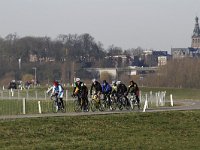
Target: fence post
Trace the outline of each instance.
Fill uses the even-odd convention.
[[[23,114],[26,114],[26,100],[27,99],[23,98]]]
[[[11,89],[11,97],[15,96],[14,95],[14,92],[12,88]]]
[[[147,103],[147,108],[149,108],[148,101],[148,94],[145,94]]]
[[[41,105],[39,100],[38,102],[38,106],[39,114],[41,114]]]
[[[172,94],[170,94],[170,98],[171,106],[173,106],[173,101]]]
[[[146,98],[145,103],[143,108],[143,112],[145,112],[148,104],[147,98],[147,94],[146,93]]]
[[[160,106],[159,105],[158,93],[157,92],[155,93],[156,97],[156,107]]]

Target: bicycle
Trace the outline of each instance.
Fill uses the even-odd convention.
[[[80,111],[88,112],[89,110],[89,100],[88,103],[84,100],[82,99],[84,98],[80,98],[80,102],[77,96],[73,96],[71,97],[76,98],[74,101],[74,111],[77,112],[82,112]]]
[[[135,94],[131,94],[133,95],[130,95],[129,99],[131,104],[131,108],[134,110],[137,105],[138,110],[140,110],[140,103],[138,103],[136,99],[136,95]]]
[[[52,110],[54,113],[58,113],[56,112],[61,111],[63,113],[67,112],[66,111],[65,103],[63,100],[64,107],[62,104],[60,100],[57,96],[56,94],[52,95],[51,98],[52,102],[53,100],[52,105]]]
[[[129,110],[131,109],[131,105],[128,99],[128,98],[125,97],[125,95],[121,95],[118,100],[117,103],[117,107],[118,105],[119,110],[123,110],[125,107],[128,111]]]
[[[92,98],[90,102],[90,107],[93,112],[97,110],[102,111],[106,110],[105,109],[105,105],[103,105],[102,100],[101,101],[100,96],[99,98],[97,94],[94,94],[93,93]]]
[[[105,108],[109,109],[113,111],[114,110],[116,110],[116,102],[114,98],[115,97],[110,96],[112,95],[106,94],[104,96],[103,102],[102,102]],[[110,102],[109,100],[110,97]]]

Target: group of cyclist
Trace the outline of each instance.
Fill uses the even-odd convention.
[[[98,81],[95,79],[92,80],[92,84],[90,89],[88,92],[88,89],[86,85],[81,81],[80,82],[80,78],[76,78],[75,87],[74,85],[73,95],[77,95],[78,99],[81,100],[81,98],[83,99],[85,103],[83,104],[87,105],[88,103],[88,93],[90,94],[90,98],[93,94],[96,95],[99,99],[101,94],[103,95],[103,100],[108,100],[108,104],[110,107],[111,110],[111,96],[115,96],[117,97],[117,101],[122,95],[125,98],[129,106],[130,104],[131,106],[130,102],[127,97],[128,94],[133,95],[137,98],[136,99],[139,107],[140,102],[139,95],[139,88],[137,84],[137,83],[132,80],[131,79],[130,84],[128,87],[123,83],[120,81],[113,81],[112,84],[110,84],[105,80],[104,79],[102,84]],[[77,90],[78,89],[80,90]]]
[[[76,78],[75,80],[72,97],[77,96],[78,100],[80,104],[83,103],[83,110],[87,111],[88,108],[87,107],[89,103],[88,96],[89,93],[91,97],[93,93],[95,95],[96,95],[99,99],[101,94],[103,95],[103,99],[106,100],[107,98],[108,102],[108,105],[111,106],[111,101],[110,97],[112,96],[116,96],[117,97],[117,101],[121,96],[124,96],[128,103],[128,105],[131,105],[127,97],[128,94],[133,95],[134,95],[138,104],[140,104],[139,93],[139,88],[137,84],[132,79],[127,89],[127,87],[125,84],[120,81],[113,81],[112,84],[110,84],[105,80],[104,79],[102,84],[98,81],[95,79],[92,80],[92,84],[90,90],[88,90],[88,88],[84,82],[79,79],[81,78]],[[62,105],[62,109],[64,109],[63,98],[64,91],[62,86],[58,81],[54,81],[54,84],[52,88],[52,94],[56,94]]]

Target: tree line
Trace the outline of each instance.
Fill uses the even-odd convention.
[[[15,33],[13,34],[9,34],[4,38],[0,38],[0,80],[7,78],[6,81],[7,82],[12,79],[20,80],[24,78],[25,75],[29,74],[29,77],[34,74],[33,66],[37,68],[37,75],[38,80],[43,81],[51,81],[55,79],[72,80],[73,76],[91,77],[91,74],[86,72],[83,68],[90,67],[115,67],[116,63],[116,58],[115,61],[112,57],[105,59],[106,56],[111,56],[124,54],[127,55],[131,55],[140,51],[140,48],[123,51],[122,48],[112,45],[105,49],[102,43],[94,39],[90,34],[86,33],[80,35],[76,34],[62,34],[58,35],[56,39],[52,39],[46,36],[42,37],[36,37],[30,36],[20,37]],[[30,62],[30,55],[36,56],[41,59],[34,62]],[[122,66],[122,61],[119,57],[117,60],[118,67]],[[39,61],[48,58],[52,58],[56,61]],[[21,61],[20,68],[19,66],[19,58]],[[127,63],[128,66],[128,60]]]
[[[117,67],[125,67],[131,64],[128,60],[122,65],[122,61],[119,57],[117,60],[112,58],[112,56],[125,54],[129,59],[132,56],[140,57],[143,51],[143,49],[139,47],[126,50],[112,45],[105,49],[102,43],[97,41],[89,34],[85,33],[80,35],[74,34],[61,34],[56,39],[52,39],[46,36],[42,37],[34,37],[28,36],[19,38],[17,34],[9,34],[4,38],[0,38],[0,78],[1,84],[8,83],[11,79],[22,80],[28,80],[35,77],[33,67],[37,67],[37,79],[41,82],[46,83],[51,82],[55,79],[61,79],[65,83],[73,80],[73,76],[78,76],[84,79],[90,79],[95,78],[83,68],[90,67]],[[134,76],[121,75],[120,79],[121,79],[127,82],[131,79],[133,79],[141,85],[150,86],[169,87],[200,88],[200,62],[199,58],[186,58],[180,59],[169,60],[165,66],[159,67],[158,71],[152,74],[141,75],[145,78],[140,78],[140,75]],[[42,61],[30,62],[30,54],[34,54],[41,58],[55,58],[55,61],[44,62]],[[21,68],[19,68],[19,59],[21,59]],[[104,76],[111,80],[111,78],[108,74]]]

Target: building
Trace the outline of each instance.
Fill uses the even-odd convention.
[[[193,32],[193,34],[191,38],[192,38],[191,47],[185,48],[172,48],[171,50],[172,58],[174,59],[188,57],[200,57],[200,30],[198,21],[198,17],[196,17],[195,20],[195,26]]]
[[[198,17],[196,17],[195,20],[196,21],[195,26],[193,32],[192,38],[192,42],[191,47],[196,49],[200,48],[200,32],[198,20]]]

